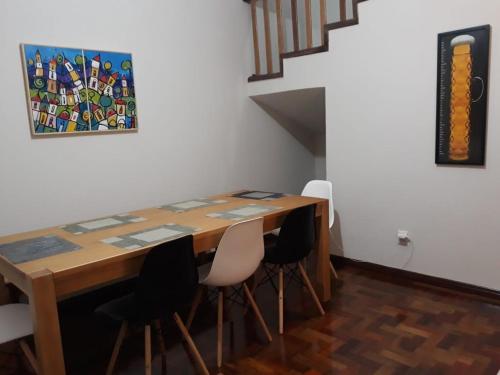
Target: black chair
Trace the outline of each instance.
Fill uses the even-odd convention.
[[[316,304],[321,315],[325,314],[324,310],[308,276],[301,262],[308,256],[314,246],[315,238],[315,206],[311,205],[292,210],[286,217],[282,225],[278,236],[271,234],[266,237],[266,244],[265,255],[263,261],[263,267],[267,277],[255,286],[261,285],[266,282],[270,281],[277,292],[279,296],[279,333],[283,335],[283,322],[284,318],[283,314],[284,294],[284,269],[288,270],[289,281],[294,280],[298,281],[303,285],[301,280],[297,275],[297,270],[299,271],[305,285],[311,294]],[[273,279],[276,274],[276,268],[278,268],[278,287],[275,286]]]
[[[146,375],[151,375],[151,324],[154,323],[157,331],[162,352],[162,368],[166,369],[166,350],[161,330],[160,319],[172,316],[177,324],[203,374],[209,374],[205,364],[187,330],[177,312],[181,308],[190,305],[198,284],[198,275],[193,248],[193,238],[191,235],[155,246],[146,256],[133,293],[111,301],[97,308],[96,312],[107,315],[111,318],[122,322],[118,337],[108,366],[106,374],[112,375],[115,364],[129,324],[145,325],[145,371]]]

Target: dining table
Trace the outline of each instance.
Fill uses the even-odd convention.
[[[316,269],[316,285],[319,289],[321,299],[325,302],[331,299],[331,283],[329,267],[329,235],[328,200],[318,198],[246,189],[239,191],[159,205],[155,207],[27,232],[12,234],[0,237],[0,273],[6,283],[16,287],[27,296],[31,312],[39,375],[61,375],[66,373],[58,310],[58,303],[66,299],[101,287],[137,276],[147,252],[156,245],[189,234],[193,235],[195,255],[212,251],[216,248],[225,230],[234,223],[256,217],[264,217],[264,232],[269,232],[280,227],[287,214],[293,209],[309,205],[315,205],[316,231],[315,251],[317,256]]]

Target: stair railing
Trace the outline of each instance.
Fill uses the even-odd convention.
[[[283,77],[282,63],[281,59],[321,52],[328,50],[328,30],[351,25],[357,23],[357,3],[364,0],[250,0],[251,8],[254,55],[255,72],[248,80],[252,81],[271,78]]]

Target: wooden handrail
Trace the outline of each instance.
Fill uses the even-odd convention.
[[[270,21],[269,8],[269,0],[263,0],[264,19],[265,37],[266,54],[267,68],[267,73],[269,74],[273,72],[272,54],[271,39]]]
[[[259,43],[258,38],[257,19],[256,6],[257,0],[253,0],[251,1],[252,23],[253,34],[254,54],[254,58],[256,74],[260,76],[260,60]]]

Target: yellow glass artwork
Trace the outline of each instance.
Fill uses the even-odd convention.
[[[452,160],[467,160],[469,157],[471,100],[472,61],[471,48],[475,41],[475,38],[469,35],[461,35],[454,38],[451,42],[451,46],[453,50],[452,62],[451,85],[450,116],[450,134],[449,157]]]

